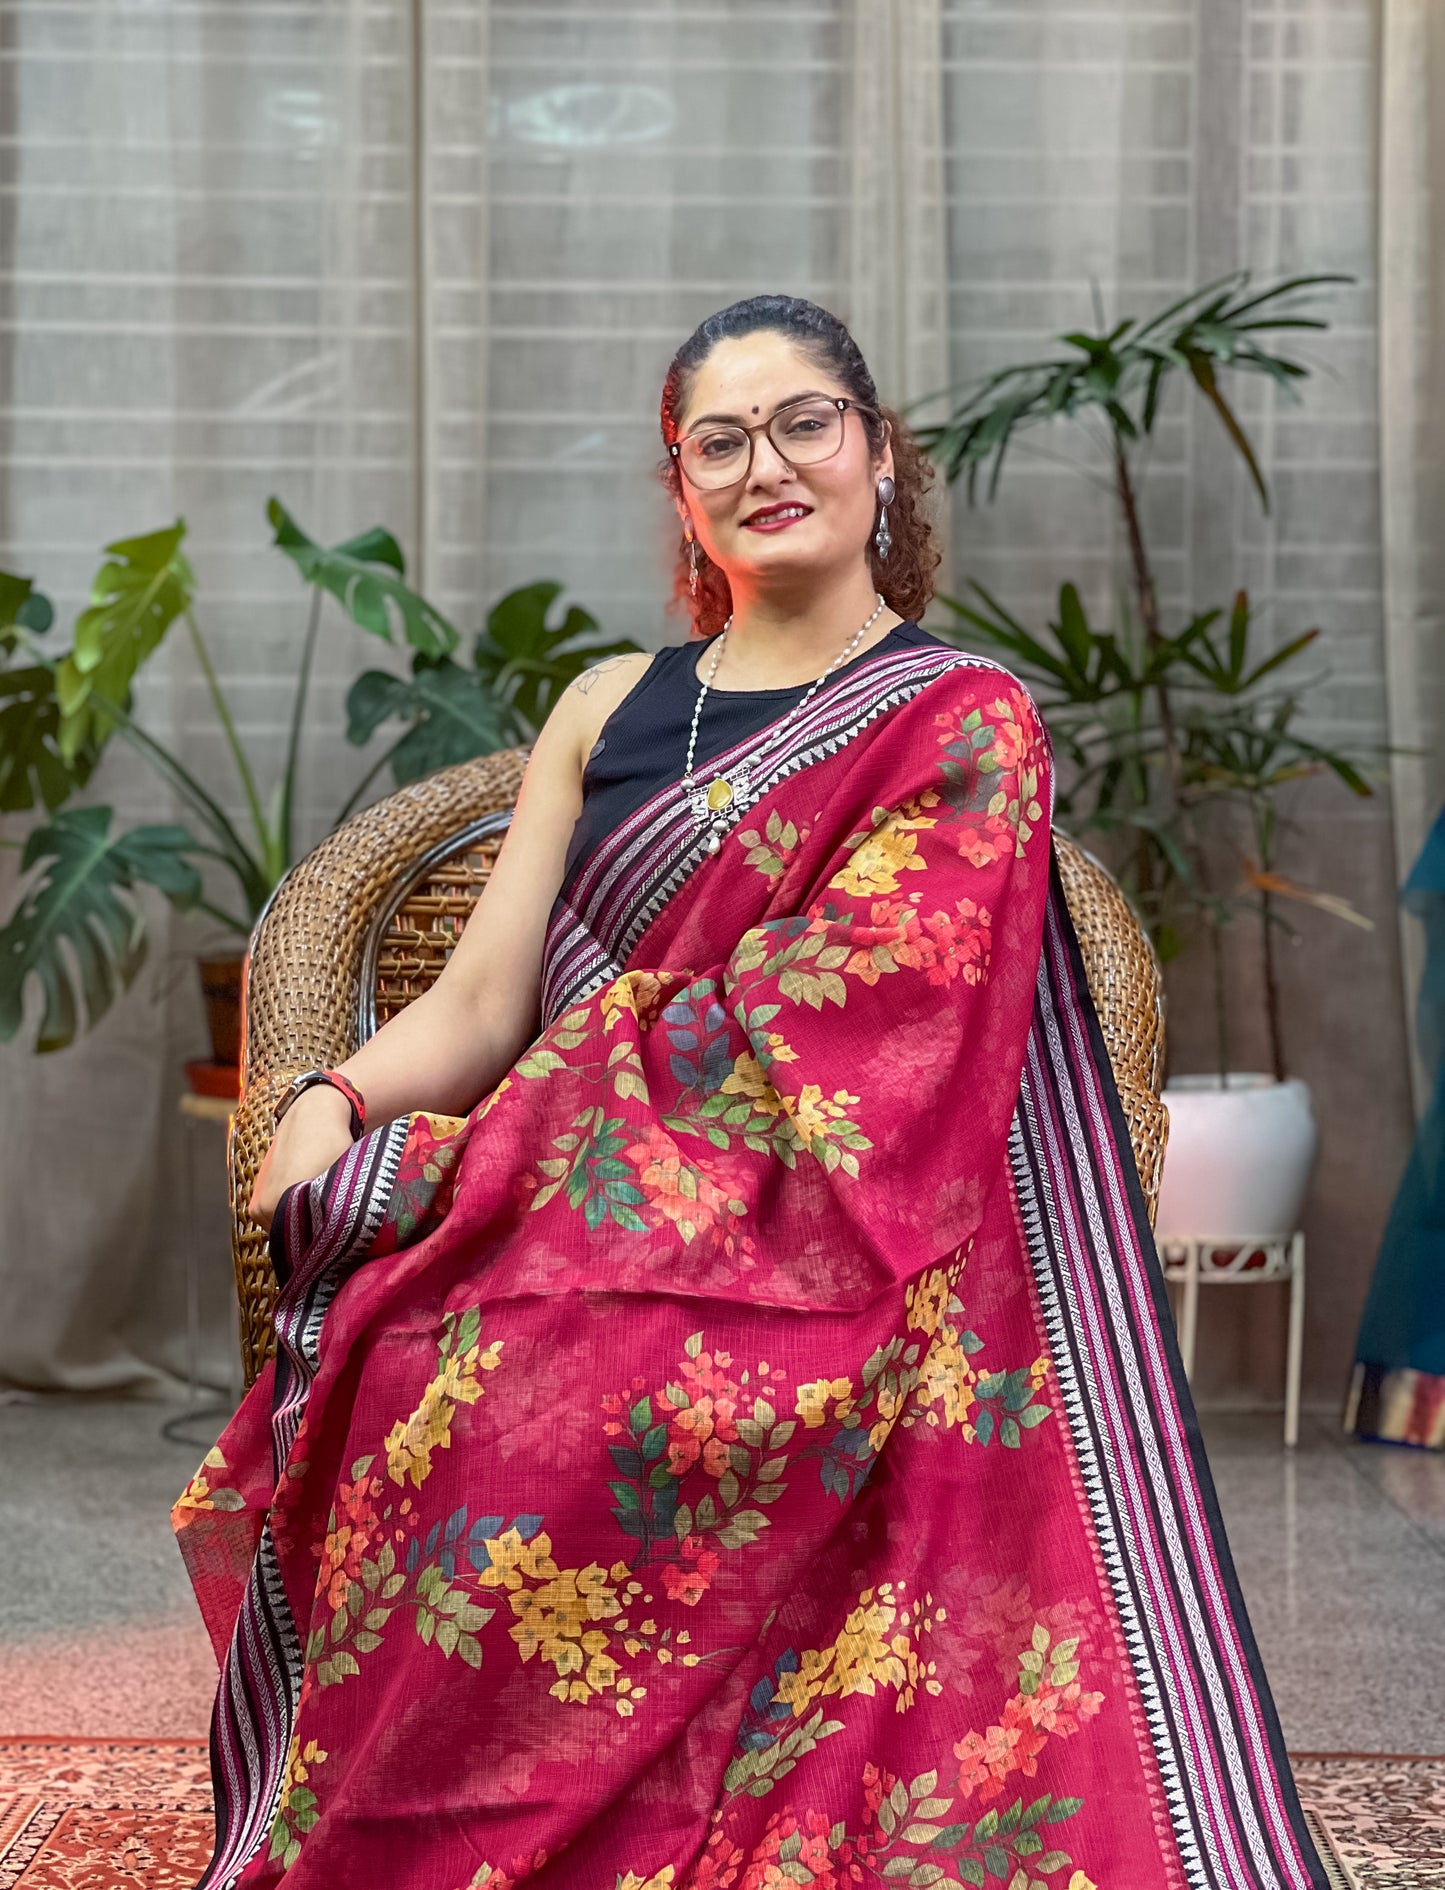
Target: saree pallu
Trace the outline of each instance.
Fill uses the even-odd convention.
[[[1050,757],[1029,699],[1007,674],[942,647],[885,654],[819,694],[780,744],[770,727],[714,759],[713,771],[752,766],[751,803],[711,857],[680,785],[659,792],[602,843],[559,895],[546,940],[541,1034],[465,1121],[416,1113],[369,1134],[320,1179],[286,1191],[275,1224],[278,1352],[176,1508],[180,1538],[223,1669],[211,1736],[219,1837],[204,1884],[414,1890],[751,1890],[782,1885],[997,1885],[1003,1890],[1303,1890],[1326,1882],[1305,1830],[1215,1506],[1110,1070],[1050,852]]]

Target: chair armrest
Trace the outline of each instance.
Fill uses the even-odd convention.
[[[1152,1225],[1156,1210],[1168,1123],[1167,1110],[1160,1098],[1164,1070],[1165,1022],[1162,974],[1153,946],[1120,887],[1103,865],[1056,828],[1053,842],[1065,896],[1079,941],[1087,980],[1102,1030],[1129,1132],[1135,1163]]]
[[[513,748],[441,771],[374,803],[330,834],[282,879],[252,933],[243,979],[243,1041],[240,1100],[228,1139],[233,1256],[239,1294],[243,1372],[248,1386],[274,1347],[270,1316],[276,1289],[265,1230],[246,1213],[257,1171],[272,1138],[272,1107],[283,1089],[300,1069],[336,1064],[359,1048],[363,998],[361,984],[368,943],[393,908],[418,858],[483,814],[514,807],[529,751]]]

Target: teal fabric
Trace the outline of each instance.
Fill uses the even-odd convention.
[[[1433,1082],[1431,1094],[1384,1232],[1359,1333],[1356,1358],[1366,1367],[1385,1372],[1409,1369],[1445,1379],[1445,812],[1443,808],[1402,891],[1403,904],[1422,919],[1426,928],[1427,955],[1417,1010],[1417,1034],[1422,1057]]]

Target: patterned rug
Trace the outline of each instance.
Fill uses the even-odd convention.
[[[210,1858],[213,1828],[206,1747],[192,1741],[78,1741],[0,1738],[0,1890],[189,1890]],[[1445,1890],[1445,1758],[1297,1755],[1293,1761],[1302,1798],[1323,1846],[1336,1852],[1340,1890]]]
[[[0,1738],[0,1890],[136,1890],[190,1890],[209,1860],[214,1836],[207,1752],[203,1743],[174,1740],[76,1741]]]
[[[1367,1756],[1351,1754],[1294,1754],[1292,1763],[1302,1802],[1320,1834],[1332,1844],[1349,1882],[1360,1890],[1445,1890],[1445,1757]]]

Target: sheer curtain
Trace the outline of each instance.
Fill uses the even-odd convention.
[[[852,323],[887,400],[900,405],[1018,356],[1089,317],[1092,284],[1113,313],[1134,313],[1234,265],[1354,271],[1307,408],[1251,407],[1277,495],[1273,516],[1259,517],[1210,421],[1182,408],[1166,427],[1149,481],[1149,517],[1169,608],[1217,600],[1244,580],[1273,606],[1279,634],[1320,621],[1335,673],[1319,694],[1319,726],[1381,734],[1387,724],[1380,596],[1374,242],[1377,0],[730,0],[147,0],[1,0],[8,170],[0,466],[5,564],[39,578],[72,620],[105,541],[185,515],[202,590],[200,617],[262,772],[277,765],[305,600],[262,519],[273,490],[322,538],[385,521],[404,540],[413,572],[466,633],[512,585],[551,576],[616,634],[653,646],[683,632],[661,609],[676,541],[655,480],[657,391],[671,352],[704,315],[741,295],[780,288],[824,302]],[[0,1377],[40,1386],[140,1383],[180,1364],[181,1268],[189,1248],[204,1266],[212,1370],[225,1354],[226,1258],[217,1143],[184,1140],[175,1114],[180,1062],[204,1041],[187,959],[197,931],[159,917],[151,972],[97,1032],[55,1058],[0,1049]],[[1340,1380],[1404,1108],[1393,923],[1368,939],[1311,933],[1290,973],[1295,1055],[1342,1147],[1322,1188],[1311,1368],[1324,1388]],[[950,587],[977,577],[1025,615],[1044,611],[1066,575],[1108,610],[1119,556],[1108,505],[1056,459],[1021,454],[996,507],[972,511],[942,494]],[[318,838],[366,763],[342,738],[345,684],[386,652],[333,616],[325,634],[302,789],[305,844]],[[1330,884],[1388,918],[1395,877],[1383,805],[1303,810],[1300,844]],[[142,686],[144,715],[236,804],[199,672],[179,639]],[[130,819],[173,813],[153,779],[117,754],[92,789]],[[1259,1360],[1237,1336],[1219,1349],[1222,1382],[1246,1386]],[[188,1154],[199,1198],[194,1233],[183,1213]],[[1378,1098],[1362,1132],[1353,1099]]]
[[[2,560],[55,597],[60,642],[84,601],[104,543],[185,519],[199,590],[196,613],[265,793],[280,763],[306,603],[295,572],[270,546],[264,503],[275,492],[314,535],[334,538],[381,518],[414,543],[412,158],[409,32],[404,8],[18,2],[3,6],[6,170]],[[21,1038],[0,1053],[0,1376],[20,1385],[85,1389],[160,1384],[184,1367],[185,1262],[201,1269],[207,1376],[223,1382],[229,1367],[229,1286],[221,1130],[180,1122],[181,1062],[207,1052],[192,954],[228,942],[222,931],[155,907],[149,966],[98,1029],[58,1055],[32,1057]],[[142,721],[206,781],[244,825],[244,807],[194,654],[179,626],[137,687]],[[334,616],[326,628],[301,796],[302,844],[312,844],[362,769],[341,738],[343,684],[377,648]],[[179,813],[158,779],[117,743],[83,799],[114,804],[117,826]],[[218,879],[212,897],[234,910],[235,890]]]

